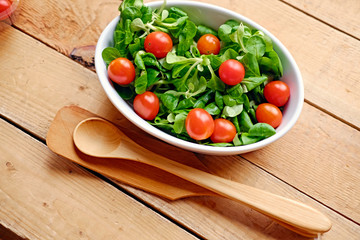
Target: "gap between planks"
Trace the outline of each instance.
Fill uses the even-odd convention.
[[[41,138],[42,137],[38,135],[31,131],[32,130],[27,129],[19,124],[13,121],[7,117],[2,114],[0,114],[0,119],[4,120],[4,121],[20,130],[33,138],[42,143],[46,145],[46,143],[45,139]]]
[[[139,197],[133,193],[122,187],[120,184],[113,180],[102,175],[101,174],[86,168],[79,165],[78,166],[80,167],[94,175],[104,181],[118,190],[129,196],[143,205],[150,209],[154,212],[165,218],[174,224],[182,229],[200,240],[205,240],[205,238],[192,230],[174,219],[160,211],[154,206]]]
[[[18,27],[14,24],[14,25],[9,26],[25,34],[39,42],[43,44],[51,49],[52,49],[62,55],[65,56],[81,66],[84,67],[89,70],[96,73],[95,69],[89,68],[91,67],[86,67],[85,65],[80,63],[81,62],[76,61],[69,56],[71,55],[67,55],[57,50],[57,49],[46,42],[37,37],[30,33]]]
[[[360,131],[360,127],[357,126],[334,114],[325,109],[314,103],[306,99],[305,98],[304,102],[317,109],[332,117],[337,120],[359,131]]]
[[[240,155],[236,155],[235,158],[240,158],[246,161],[252,165],[267,173],[269,175],[280,181],[285,184],[291,187],[297,191],[311,199],[328,209],[336,213],[350,221],[360,226],[360,222],[358,222],[354,220],[349,217],[338,211],[326,204],[303,191],[302,190],[287,182],[270,172],[261,166],[255,163]]]
[[[282,3],[285,4],[302,13],[324,24],[342,33],[355,39],[360,41],[360,38],[359,38],[352,34],[346,31],[339,28],[332,24],[327,22],[328,21],[322,20],[323,19],[317,17],[312,14],[309,13],[304,10],[300,9],[302,8],[297,7],[290,3],[285,0],[278,0]]]

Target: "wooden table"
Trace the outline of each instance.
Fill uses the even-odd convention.
[[[57,111],[65,105],[76,105],[111,120],[124,119],[108,100],[91,65],[92,50],[102,30],[118,13],[119,0],[69,0],[61,1],[23,0],[12,27],[0,22],[0,239],[232,239],[307,239],[289,231],[262,215],[240,204],[219,197],[197,197],[174,201],[170,201],[106,178],[79,166],[51,152],[45,142],[49,127]],[[301,70],[305,85],[305,104],[300,118],[293,129],[279,141],[259,151],[236,156],[222,157],[197,155],[213,174],[253,186],[309,204],[329,216],[334,226],[321,239],[360,239],[360,7],[360,0],[335,1],[257,0],[252,1],[236,0],[202,0],[207,2],[233,10],[259,23],[280,39],[293,55]]]

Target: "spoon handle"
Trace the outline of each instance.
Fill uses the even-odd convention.
[[[327,232],[331,227],[331,222],[327,217],[317,210],[309,206],[299,202],[249,186],[213,175],[209,173],[195,169],[150,152],[145,151],[141,158],[137,158],[137,160],[164,170],[212,191],[224,197],[244,204],[276,220],[286,227],[292,230],[297,229],[299,233],[306,232],[312,234]]]
[[[289,229],[306,236],[328,231],[331,227],[331,223],[329,219],[320,212],[302,203],[273,194],[256,188],[222,178],[211,174],[176,162],[148,150],[137,144],[123,133],[115,126],[108,122],[97,118],[90,118],[79,123],[74,131],[74,142],[78,149],[87,154],[98,157],[117,158],[126,159],[143,163],[161,169],[212,191],[217,194],[244,204],[268,216]]]

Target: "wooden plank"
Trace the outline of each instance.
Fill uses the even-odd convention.
[[[3,90],[10,88],[15,88],[13,93],[2,91],[0,95],[2,101],[0,108],[2,114],[10,116],[15,113],[18,123],[25,128],[37,128],[36,134],[40,136],[46,136],[47,128],[50,124],[60,106],[73,104],[82,106],[82,107],[94,112],[98,112],[105,116],[112,112],[119,112],[112,105],[101,88],[94,72],[80,66],[69,59],[65,58],[55,51],[51,50],[46,46],[18,31],[10,27],[6,27],[0,33],[0,52],[5,54],[0,54],[0,69],[8,74],[0,76],[1,80],[0,85]],[[17,58],[18,64],[14,65],[8,61],[13,61]],[[34,119],[33,123],[27,122],[26,117]],[[120,113],[116,117],[122,119]],[[21,96],[18,100],[16,95]],[[15,109],[10,106],[17,106]],[[47,53],[42,54],[43,50]],[[48,115],[51,111],[51,117]]]
[[[15,21],[15,26],[20,26],[29,34],[45,42],[64,54],[69,56],[73,49],[80,46],[94,45],[102,31],[112,18],[118,15],[118,7],[121,1],[115,0],[105,0],[101,1],[91,0],[81,0],[73,1],[69,0],[63,1],[50,0],[48,1],[32,0],[22,1],[18,11],[18,15]]]
[[[151,202],[153,206],[163,211],[171,217],[187,224],[187,227],[208,239],[299,239],[307,239],[291,233],[266,217],[242,205],[226,199],[217,197],[199,197],[186,199],[174,202],[169,202],[133,188],[124,186],[146,201]],[[324,240],[336,240],[343,239],[358,240],[360,235],[360,226],[357,224],[332,211],[305,195],[296,190],[275,177],[273,177],[247,161],[242,160],[235,157],[225,157],[203,156],[203,161],[208,164],[209,168],[221,176],[259,188],[290,198],[303,202],[318,209],[327,214],[333,224],[332,229],[320,238]]]
[[[282,0],[285,2],[323,21],[330,25],[335,27],[359,39],[360,39],[360,1],[356,0],[348,0],[344,1],[332,0],[323,1],[319,0]]]
[[[315,108],[305,105],[301,116],[298,122],[289,134],[272,145],[258,151],[242,155],[245,158],[268,171],[275,173],[280,179],[284,179],[291,185],[298,187],[312,196],[316,196],[319,200],[335,209],[342,209],[342,213],[351,218],[358,223],[360,223],[360,211],[354,210],[359,208],[360,198],[360,132],[352,128],[344,127],[344,124],[316,110]]]
[[[0,120],[0,212],[0,224],[25,238],[32,239],[74,239],[78,238],[109,239],[195,239],[195,237],[159,215],[117,189],[69,161],[54,154],[44,145],[4,121]]]
[[[299,66],[305,82],[305,96],[308,101],[334,115],[360,130],[360,100],[360,86],[359,82],[360,68],[354,67],[354,63],[360,63],[360,41],[328,26],[282,2],[275,0],[264,1],[258,0],[252,1],[238,0],[235,5],[231,0],[218,1],[214,0],[200,0],[202,1],[230,9],[247,17],[262,25],[280,39],[293,55]],[[24,3],[16,23],[17,27],[55,48],[59,51],[67,55],[76,47],[96,44],[97,38],[106,24],[117,15],[118,1],[105,1],[101,3],[95,0],[87,1],[82,0],[72,1],[59,1],[51,0],[46,3],[39,0],[29,0]],[[86,11],[83,10],[86,5]]]
[[[0,83],[0,98],[2,103],[0,107],[0,113],[25,128],[44,139],[51,121],[58,109],[65,105],[75,104],[114,121],[120,124],[128,123],[113,107],[106,98],[94,73],[84,68],[19,31],[10,28],[0,34],[0,40],[6,47],[1,49],[5,54],[0,56],[0,69],[3,74]],[[137,195],[171,216],[181,223],[198,231],[207,238],[218,239],[225,235],[230,239],[237,237],[247,239],[269,239],[287,235],[289,239],[299,238],[278,225],[274,224],[267,219],[240,205],[222,199],[200,198],[170,202],[133,190]],[[278,149],[270,146],[271,151],[266,154],[278,156],[268,164],[284,166],[272,169],[270,173],[276,176],[282,176],[282,180],[290,183],[307,194],[351,218],[358,218],[360,209],[343,205],[343,199],[337,198],[338,194],[344,194],[348,197],[347,202],[357,202],[358,189],[345,188],[337,189],[337,195],[329,190],[331,185],[336,183],[329,181],[323,170],[335,166],[336,162],[328,160],[319,153],[316,168],[308,167],[309,171],[294,175],[286,173],[296,172],[298,168],[307,163],[299,156],[295,156],[294,160],[287,164],[289,155],[278,155]],[[318,204],[260,169],[237,157],[220,158],[208,156],[200,156],[211,171],[230,179],[254,185],[266,190],[303,200],[313,206],[322,209],[331,216],[336,227],[326,235],[330,239],[335,239],[339,236],[346,236],[350,239],[359,230],[358,225],[333,212],[327,208],[323,208]],[[309,144],[319,145],[323,143],[324,151],[329,151],[338,144],[350,144],[360,135],[355,130],[310,106],[306,105],[304,112],[309,111],[314,118],[301,118],[295,129],[286,135],[292,139],[289,143],[295,149],[303,142],[310,140]],[[339,176],[347,174],[354,176],[353,182],[358,182],[359,160],[355,158],[357,149],[348,148],[352,168],[345,169],[337,168]],[[342,139],[335,138],[329,143],[328,138],[309,138],[309,134],[322,135],[325,126],[325,130],[333,128],[332,132],[340,134],[355,131],[352,136],[342,135]],[[267,159],[262,150],[253,153],[256,157]],[[336,187],[347,183],[345,178],[339,178]],[[319,187],[318,182],[325,184],[325,188]],[[325,199],[321,198],[327,194],[333,194]],[[326,125],[322,121],[326,121],[334,125]],[[309,179],[304,185],[302,179]],[[322,116],[321,122],[315,117]],[[13,68],[18,70],[14,75]],[[312,127],[307,126],[311,123]]]

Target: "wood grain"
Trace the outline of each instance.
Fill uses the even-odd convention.
[[[345,128],[342,123],[326,115],[307,105],[305,105],[300,119],[291,132],[277,142],[267,147],[255,152],[242,155],[245,158],[257,165],[271,172],[276,173],[276,176],[294,186],[298,187],[302,190],[313,196],[317,196],[319,200],[335,209],[341,209],[343,213],[358,223],[360,223],[360,211],[357,211],[360,203],[360,135],[359,131],[352,128]]]
[[[116,0],[88,1],[89,0],[61,1],[51,0],[49,1],[33,0],[22,1],[19,11],[19,14],[14,25],[23,27],[24,31],[48,44],[64,54],[69,56],[74,48],[95,44],[100,34],[105,27],[118,13],[118,8],[120,1]]]
[[[360,129],[360,92],[360,86],[359,82],[360,68],[354,67],[354,63],[360,63],[360,42],[354,38],[332,28],[280,1],[274,0],[263,1],[227,0],[220,1],[212,0],[200,0],[202,1],[233,10],[255,21],[273,33],[290,51],[299,65],[305,84],[305,98],[314,105],[336,116],[356,128]],[[32,35],[61,52],[68,55],[72,49],[80,46],[95,45],[98,37],[102,30],[110,20],[117,16],[118,1],[87,1],[83,0],[71,1],[59,1],[51,0],[45,3],[39,0],[28,0],[24,3],[15,25],[22,30]]]
[[[150,209],[110,185],[69,161],[54,154],[44,145],[4,121],[0,120],[0,212],[0,224],[10,229],[18,235],[28,239],[195,239],[195,237],[157,214]]]
[[[335,27],[347,33],[348,34],[360,39],[360,1],[356,0],[344,0],[346,1],[330,0],[325,1],[317,0],[282,0],[288,3],[297,8],[325,22],[330,25]]]
[[[260,215],[256,212],[242,205],[223,198],[213,197],[201,197],[186,199],[174,202],[169,202],[159,198],[154,198],[153,196],[139,190],[124,186],[126,188],[139,196],[146,201],[150,202],[171,217],[187,224],[187,227],[196,231],[207,239],[284,239],[308,239],[293,234],[272,221],[268,218]],[[217,174],[223,177],[278,194],[286,197],[295,199],[314,207],[327,214],[333,224],[332,229],[321,237],[324,240],[334,240],[345,239],[358,240],[360,229],[358,224],[346,219],[334,212],[328,212],[327,208],[283,182],[275,177],[269,176],[266,172],[261,170],[250,162],[239,159],[235,156],[231,157],[224,157],[204,156],[203,160],[210,165],[212,170],[217,170]],[[211,228],[207,227],[211,224]]]
[[[0,33],[0,51],[4,53],[0,57],[0,69],[2,73],[0,84],[0,98],[2,103],[0,107],[0,114],[13,121],[43,139],[56,112],[64,105],[72,104],[79,105],[99,115],[103,116],[120,124],[129,124],[108,101],[99,84],[95,74],[28,36],[12,28],[8,28]],[[351,218],[357,218],[360,210],[354,206],[343,205],[343,199],[338,198],[338,194],[344,194],[347,198],[346,203],[357,202],[357,188],[339,188],[343,184],[349,184],[344,177],[347,173],[354,177],[353,182],[358,182],[359,159],[355,158],[358,149],[348,148],[347,156],[351,156],[352,167],[345,169],[337,168],[338,176],[337,193],[329,190],[334,183],[327,179],[324,169],[331,168],[338,162],[329,160],[313,150],[307,154],[317,156],[317,167],[301,174],[296,171],[307,163],[300,155],[290,156],[295,158],[288,164],[289,156],[278,154],[279,144],[276,148],[266,148],[272,150],[266,154],[275,156],[268,164],[284,166],[268,171],[276,176],[282,176],[281,181],[238,157],[222,158],[203,156],[203,162],[208,166],[210,170],[221,176],[235,181],[252,184],[262,189],[303,201],[315,207],[319,207],[318,203],[302,194],[282,181],[290,183],[307,194]],[[223,200],[209,197],[184,200],[171,203],[134,189],[130,191],[183,224],[209,239],[299,239],[299,237],[267,219],[240,205]],[[314,121],[310,118],[304,121],[302,117],[296,126],[297,131],[291,131],[286,137],[292,136],[289,143],[294,150],[303,142],[309,141],[309,145],[323,145],[323,151],[333,152],[332,148],[338,144],[351,145],[354,139],[358,139],[359,133],[353,129],[310,106],[305,104],[304,112],[310,110],[312,117],[322,116],[321,121]],[[323,208],[326,214],[330,215],[335,227],[323,239],[333,239],[354,238],[359,230],[359,226],[327,208]],[[253,152],[253,158],[262,158],[264,162],[269,157],[262,154],[265,152]],[[326,133],[329,129],[333,131],[330,145]],[[319,187],[319,182],[329,186],[325,188]],[[309,135],[319,136],[313,140]],[[344,132],[341,139],[333,136],[338,136]],[[307,179],[306,184],[301,183],[303,179]],[[327,125],[322,122],[327,122],[334,125]],[[332,194],[325,199],[326,194]],[[312,127],[308,129],[309,122]],[[349,132],[354,134],[348,136]]]

